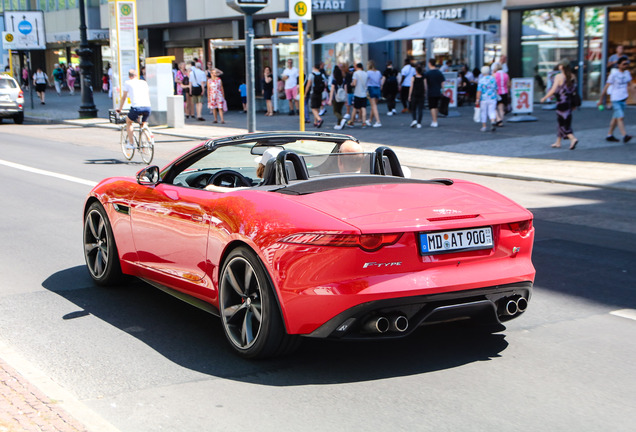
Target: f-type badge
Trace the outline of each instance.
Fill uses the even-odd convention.
[[[363,269],[364,268],[374,267],[379,268],[394,267],[403,265],[402,264],[402,262],[392,262],[382,263],[372,262],[368,262],[363,265]]]

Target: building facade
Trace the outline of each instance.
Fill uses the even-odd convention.
[[[598,99],[608,73],[608,57],[616,51],[618,45],[624,46],[624,52],[631,60],[632,76],[636,78],[636,3],[595,0],[585,0],[546,2],[542,0],[507,0],[504,13],[507,24],[506,44],[509,55],[509,65],[512,76],[535,77],[535,92],[539,93],[549,85],[549,77],[558,62],[568,58],[578,78],[579,89],[584,99]],[[636,103],[636,95],[632,94],[628,100],[630,104]]]

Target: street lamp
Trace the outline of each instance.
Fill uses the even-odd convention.
[[[92,55],[92,51],[89,47],[87,40],[87,30],[85,12],[85,0],[79,0],[80,22],[80,46],[76,53],[81,58],[80,65],[81,103],[79,113],[79,118],[93,118],[97,117],[97,109],[94,103],[93,97],[92,82],[93,64],[91,60]]]

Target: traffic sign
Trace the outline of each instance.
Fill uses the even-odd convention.
[[[289,0],[289,18],[295,20],[302,20],[307,21],[312,19],[312,2],[309,0]]]
[[[43,11],[4,11],[5,30],[13,36],[13,45],[11,49],[22,50],[46,49],[46,39],[44,25]],[[3,43],[8,42],[4,38]]]
[[[15,46],[15,36],[10,32],[2,32],[2,45],[3,49],[9,50],[13,50],[16,49]]]

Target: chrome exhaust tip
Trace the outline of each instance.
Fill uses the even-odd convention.
[[[515,300],[510,300],[506,302],[504,312],[505,314],[510,316],[514,315],[518,312],[518,308],[517,303]]]
[[[528,305],[528,302],[526,298],[522,297],[521,297],[516,301],[518,313],[519,312],[523,312],[527,309]]]
[[[389,330],[390,326],[390,322],[389,322],[388,318],[382,316],[380,317],[373,318],[369,320],[364,324],[363,328],[366,332],[373,333],[381,333],[379,334],[385,333]]]
[[[395,315],[397,316],[392,316],[390,320],[391,331],[395,331],[401,333],[405,332],[408,328],[409,323],[407,317],[403,315]]]

